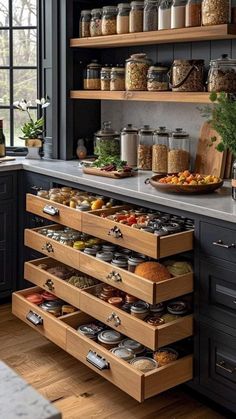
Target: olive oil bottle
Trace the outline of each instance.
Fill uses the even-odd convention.
[[[6,145],[5,136],[3,132],[3,120],[0,119],[0,158],[5,157],[6,155]]]

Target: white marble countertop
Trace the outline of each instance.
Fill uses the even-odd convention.
[[[78,161],[65,161],[53,160],[49,161],[43,160],[39,161],[29,160],[17,157],[15,161],[3,163],[0,164],[0,172],[4,171],[25,169],[25,170],[73,182],[79,185],[84,185],[100,189],[103,193],[107,190],[118,195],[125,200],[127,196],[143,201],[166,206],[172,208],[177,209],[226,221],[236,223],[236,202],[231,199],[231,190],[229,182],[226,182],[225,186],[219,190],[211,194],[190,196],[183,195],[167,194],[158,191],[150,185],[145,185],[144,180],[152,176],[152,172],[141,172],[136,177],[123,179],[114,179],[83,174],[82,170],[79,168]]]

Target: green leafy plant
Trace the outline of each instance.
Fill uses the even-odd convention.
[[[22,99],[21,101],[14,102],[14,106],[22,112],[26,112],[28,116],[30,122],[26,122],[21,129],[23,135],[24,136],[20,138],[24,140],[31,139],[37,139],[43,136],[44,130],[44,125],[45,121],[44,116],[43,116],[38,119],[34,120],[31,114],[32,104],[32,103],[33,102]],[[50,103],[47,99],[41,98],[43,99],[37,99],[36,98],[35,103],[43,109],[49,107]]]

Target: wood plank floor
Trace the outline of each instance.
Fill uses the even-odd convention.
[[[16,371],[44,396],[55,404],[63,414],[63,419],[174,419],[216,419],[226,417],[219,414],[186,393],[182,387],[176,388],[149,400],[142,404],[138,403],[85,366],[51,343],[11,314],[10,305],[2,305],[0,309],[0,358]]]

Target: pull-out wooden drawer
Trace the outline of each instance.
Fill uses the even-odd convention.
[[[162,237],[157,237],[156,235],[142,231],[120,223],[117,223],[109,219],[99,216],[104,213],[108,215],[114,214],[118,210],[114,208],[115,209],[93,211],[82,214],[82,231],[115,244],[144,254],[154,258],[161,258],[188,251],[193,249],[193,231],[188,231]]]
[[[183,339],[193,335],[193,315],[187,315],[176,320],[157,327],[152,326],[146,323],[145,321],[138,319],[130,314],[123,311],[100,299],[96,295],[100,287],[100,285],[86,289],[88,290],[81,291],[80,302],[80,308],[83,312],[87,313],[123,334],[128,336],[138,341],[147,347],[153,350]]]

